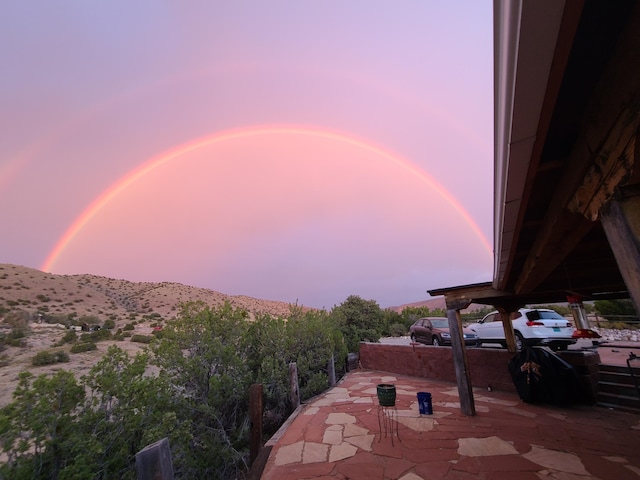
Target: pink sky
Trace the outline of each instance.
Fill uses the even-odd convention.
[[[0,262],[24,265],[57,273],[88,273],[137,281],[173,281],[235,294],[329,308],[356,294],[388,307],[429,298],[425,290],[492,279],[493,125],[491,1],[326,2],[128,2],[31,4],[12,2],[2,7],[0,38],[5,48],[0,93],[3,114],[0,132]]]

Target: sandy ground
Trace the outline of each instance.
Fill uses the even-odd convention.
[[[61,370],[73,371],[77,378],[87,373],[93,365],[99,361],[110,346],[115,344],[132,356],[146,346],[142,343],[132,342],[127,339],[123,341],[101,341],[96,344],[98,349],[90,352],[70,353],[68,344],[62,347],[52,346],[63,337],[66,332],[63,326],[33,323],[31,327],[31,333],[26,339],[27,347],[8,347],[0,356],[5,355],[9,362],[8,365],[0,367],[0,407],[6,405],[11,402],[13,393],[20,373],[27,370],[37,376],[43,373],[49,374]],[[53,351],[64,350],[69,354],[70,362],[44,366],[33,366],[31,362],[34,355],[43,350],[49,350]],[[135,333],[149,335],[152,330],[148,323],[136,325]]]

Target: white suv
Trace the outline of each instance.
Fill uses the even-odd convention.
[[[553,310],[545,309],[527,309],[523,308],[512,314],[512,322],[515,335],[516,345],[518,351],[522,349],[523,345],[547,345],[553,350],[566,350],[568,345],[576,343],[576,339],[571,336],[575,330],[571,322]],[[467,326],[478,334],[478,344],[487,343],[498,343],[506,347],[505,335],[502,321],[499,312],[495,311],[488,314],[480,321]]]

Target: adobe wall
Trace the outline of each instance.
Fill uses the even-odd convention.
[[[434,347],[421,344],[401,345],[392,345],[361,342],[359,357],[362,368],[398,374],[425,378],[449,382],[456,384],[456,380],[451,347]],[[473,387],[497,389],[517,393],[508,369],[508,362],[515,355],[504,349],[478,348],[466,348]],[[578,376],[580,392],[580,396],[586,404],[595,403],[598,389],[598,374],[600,358],[596,352],[566,351],[557,353],[563,359],[573,366]]]
[[[451,347],[436,347],[419,344],[411,345],[392,345],[362,342],[360,346],[359,358],[363,368],[404,375],[426,378],[457,384],[453,362]],[[513,354],[503,349],[467,348],[467,354],[473,387],[486,388],[490,386],[494,389],[516,392],[507,365]]]

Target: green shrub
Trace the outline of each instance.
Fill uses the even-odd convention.
[[[131,340],[132,342],[143,343],[147,344],[152,342],[150,341],[152,341],[154,337],[153,336],[145,335],[136,334],[132,335]]]
[[[131,331],[135,328],[133,323],[128,323],[124,326],[123,330],[126,331]]]
[[[16,347],[25,347],[26,345],[26,339],[24,338],[12,338],[8,337],[5,341],[5,343],[11,346]]]
[[[62,363],[69,362],[69,356],[67,352],[62,350],[55,352],[56,363]]]
[[[102,328],[105,329],[114,329],[116,326],[116,324],[114,320],[110,318],[106,320],[105,321]]]
[[[127,338],[132,337],[132,335],[133,335],[131,331],[126,331],[122,333],[122,337]]]
[[[323,392],[329,388],[329,384],[327,375],[323,373],[317,373],[312,374],[308,380],[305,386],[301,387],[300,390],[301,397],[307,399],[312,397],[318,394]]]
[[[52,364],[57,363],[57,358],[55,354],[49,351],[39,351],[32,359],[32,365],[37,366],[48,365]]]
[[[389,328],[389,335],[393,337],[397,337],[407,335],[407,329],[405,325],[400,323],[393,323]]]
[[[67,343],[75,343],[77,340],[77,336],[75,330],[68,330],[62,338],[62,339],[55,344],[57,346],[61,346]]]
[[[80,340],[84,342],[92,341],[95,342],[111,339],[112,335],[110,331],[106,329],[101,329],[89,333],[85,333],[80,336]]]
[[[84,342],[82,343],[77,343],[73,345],[70,349],[71,353],[79,353],[89,351],[97,350],[97,346],[95,343],[91,342]]]

